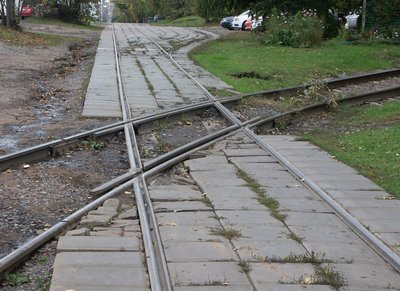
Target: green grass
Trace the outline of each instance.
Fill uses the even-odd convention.
[[[104,27],[99,24],[92,25],[78,24],[65,22],[59,19],[46,17],[39,17],[35,16],[26,19],[25,22],[28,22],[36,24],[52,25],[78,29],[95,30],[102,30],[103,28]]]
[[[152,23],[152,25],[168,26],[187,27],[203,27],[205,24],[205,19],[201,17],[197,16],[185,16],[187,17],[183,17],[173,20],[162,20],[155,23]]]
[[[398,199],[400,199],[400,120],[399,116],[400,110],[400,102],[394,101],[392,102],[385,102],[383,107],[374,106],[351,108],[342,108],[334,117],[330,125],[323,129],[319,128],[310,131],[302,137],[321,147],[329,152],[340,160],[355,168],[363,175],[371,179],[376,183]]]
[[[342,74],[348,74],[391,68],[400,66],[400,46],[376,43],[353,45],[348,45],[335,41],[326,42],[323,46],[309,49],[301,48],[264,46],[255,38],[255,34],[240,32],[231,32],[227,37],[207,43],[192,51],[191,56],[195,61],[232,86],[239,92],[253,92],[297,85],[314,81],[327,77],[335,77]],[[239,78],[232,75],[243,73],[249,75],[258,75],[257,78]]]
[[[84,38],[74,37],[69,37],[58,35],[48,34],[44,34],[25,32],[15,30],[0,26],[0,41],[4,42],[10,45],[21,46],[55,46],[67,42],[82,42]]]

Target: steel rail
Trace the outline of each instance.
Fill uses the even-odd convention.
[[[160,291],[165,290],[172,291],[172,285],[170,281],[168,268],[166,262],[164,250],[161,247],[155,248],[154,244],[162,246],[162,242],[159,234],[156,220],[154,215],[151,201],[147,191],[147,186],[140,173],[139,177],[134,179],[133,185],[140,223],[147,261],[147,268],[149,273],[151,289],[155,291]],[[124,129],[128,152],[130,167],[132,172],[139,171],[141,174],[143,170],[135,133],[134,128],[132,123],[128,123],[124,125]],[[115,55],[115,62],[119,89],[119,93],[124,120],[128,120],[131,116],[129,104],[124,91],[124,85],[121,72],[120,59],[115,32],[113,24],[113,36]]]
[[[400,257],[394,252],[357,220],[347,211],[333,199],[323,190],[289,161],[279,153],[271,146],[252,131],[247,128],[244,128],[245,133],[257,143],[262,148],[277,160],[299,181],[315,192],[327,205],[331,207],[337,216],[343,221],[365,242],[398,272],[400,273]]]

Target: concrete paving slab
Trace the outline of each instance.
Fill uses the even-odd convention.
[[[385,241],[388,245],[392,246],[397,252],[400,251],[400,231],[398,232],[385,232],[375,233],[378,237]]]
[[[241,225],[235,225],[234,228],[240,232],[242,238],[252,239],[260,241],[263,240],[268,241],[288,238],[290,232],[286,227],[282,226],[274,226],[258,224],[243,224]]]
[[[310,264],[295,264],[263,263],[251,263],[252,271],[250,272],[250,276],[256,286],[268,283],[281,283],[288,284],[292,283],[297,280],[301,277],[308,277],[314,274],[314,266]]]
[[[230,186],[241,186],[245,184],[245,182],[241,179],[236,177],[234,173],[222,171],[221,172],[213,171],[204,171],[200,172],[191,172],[191,175],[194,180],[202,186],[203,185],[212,185],[221,187]],[[217,179],[215,178],[218,177]]]
[[[343,198],[360,199],[364,200],[369,199],[375,199],[381,197],[386,197],[387,193],[383,191],[371,191],[363,190],[349,191],[341,190],[329,189],[325,191],[331,196],[337,200],[341,200]]]
[[[92,226],[90,227],[99,226],[104,226],[109,225],[113,217],[113,215],[89,215],[87,216],[81,220],[80,225],[85,226]]]
[[[399,232],[399,225],[398,223],[394,223],[393,219],[387,218],[389,219],[367,218],[365,219],[359,219],[360,223],[364,225],[367,228],[379,233],[382,232]]]
[[[395,211],[400,209],[400,201],[398,200],[386,200],[370,198],[358,199],[360,198],[341,198],[338,202],[342,205],[347,206],[345,207],[349,209],[362,208],[368,208],[385,209],[390,212],[391,211]]]
[[[283,199],[293,198],[296,199],[304,199],[311,200],[316,198],[315,194],[303,186],[301,185],[296,185],[298,186],[288,187],[263,187],[264,191],[271,197],[278,199],[278,198]]]
[[[316,224],[309,226],[290,226],[291,231],[300,237],[304,239],[313,241],[330,242],[338,242],[355,243],[359,242],[359,238],[346,226],[344,224],[342,225],[326,227],[325,225],[321,224]]]
[[[213,205],[216,210],[257,210],[261,211],[266,210],[265,206],[260,204],[257,199],[256,197],[241,198],[233,196],[229,196],[225,196],[209,197]]]
[[[334,262],[345,263],[353,263],[351,262],[360,263],[375,264],[379,265],[384,263],[382,259],[369,247],[364,243],[360,240],[357,242],[333,241],[313,240],[305,238],[303,241],[303,245],[311,252],[312,251],[321,255],[325,254],[324,258]]]
[[[325,189],[332,189],[337,190],[339,189],[343,191],[357,191],[361,190],[368,191],[382,191],[383,189],[372,182],[368,182],[343,180],[341,181],[318,181],[317,184],[320,188]]]
[[[137,287],[125,286],[127,287],[115,286],[84,286],[84,290],[87,291],[107,291],[111,290],[116,291],[150,291],[150,289],[143,286]],[[64,291],[69,290],[64,287],[61,286],[55,287],[52,286],[50,290],[53,291]],[[71,286],[75,289],[69,289],[72,290],[79,291],[80,289],[81,291],[80,286]]]
[[[223,242],[224,238],[211,234],[211,227],[203,226],[189,226],[191,225],[184,226],[162,225],[159,228],[162,239],[165,242],[172,241],[170,242],[177,241],[182,241],[180,242],[189,241],[193,242],[204,241],[217,241],[219,240]]]
[[[208,226],[212,227],[214,226],[218,226],[219,224],[217,220],[213,218],[215,215],[213,211],[202,212],[198,211],[196,212],[192,212],[170,213],[161,213],[157,214],[157,219],[158,223],[165,225],[173,225],[182,226],[186,225],[195,226]]]
[[[279,227],[283,226],[283,223],[271,216],[268,210],[262,211],[254,211],[236,210],[232,211],[222,210],[216,210],[216,214],[223,219],[221,219],[221,223],[226,227],[232,227],[244,225],[252,225],[250,224],[257,225],[277,226]]]
[[[123,235],[122,229],[116,229],[110,228],[109,230],[95,231],[90,232],[90,236],[97,236],[114,237],[122,237]]]
[[[79,265],[94,266],[106,265],[110,266],[131,267],[142,267],[142,261],[140,253],[136,252],[63,252],[58,254],[57,255],[57,259],[55,263],[55,266]]]
[[[319,212],[332,213],[332,211],[326,204],[321,201],[319,201],[316,199],[308,199],[308,200],[292,198],[278,198],[277,200],[279,203],[279,209],[283,211],[309,212]]]
[[[139,251],[139,240],[130,238],[122,237],[99,237],[83,236],[79,237],[75,236],[70,236],[66,237],[64,236],[59,239],[57,247],[57,252],[72,251],[115,251]]]
[[[288,226],[302,226],[323,225],[331,227],[331,226],[340,227],[344,225],[335,214],[327,213],[316,213],[294,212],[289,212],[286,220],[285,221]]]
[[[199,200],[203,198],[200,191],[193,189],[193,186],[178,185],[174,185],[168,186],[153,186],[149,187],[149,192],[152,200],[162,201],[173,200]]]
[[[227,157],[239,157],[258,156],[269,156],[269,154],[265,151],[263,149],[257,148],[259,149],[227,149],[223,150],[223,151]]]
[[[240,237],[234,240],[234,244],[240,256],[243,260],[250,261],[256,261],[263,260],[267,258],[283,258],[287,257],[292,254],[295,255],[306,255],[306,250],[302,245],[287,237],[279,239],[269,240],[256,240],[252,238],[244,238]]]
[[[255,284],[257,291],[301,291],[305,290],[318,291],[332,291],[336,290],[333,287],[325,285],[315,285],[293,284],[289,284],[269,283],[266,283],[262,284]]]
[[[251,286],[245,274],[241,272],[241,268],[239,267],[238,262],[183,262],[181,263],[171,263],[168,265],[172,284],[177,287],[200,285],[206,285],[212,282],[220,282],[221,284],[226,283],[230,286]]]
[[[208,198],[213,199],[217,197],[232,197],[232,199],[241,198],[250,198],[255,197],[256,194],[248,187],[244,185],[238,186],[230,186],[222,187],[211,185],[202,185],[204,192],[207,196]]]
[[[393,208],[371,208],[365,207],[367,208],[349,208],[348,211],[359,220],[364,219],[377,219],[381,220],[385,219],[395,221],[399,221],[400,219],[400,209],[395,207]],[[400,232],[400,226],[399,224],[398,229]]]
[[[143,269],[138,267],[116,266],[110,265],[112,266],[96,266],[92,265],[74,266],[69,265],[57,267],[56,262],[54,272],[56,276],[53,275],[50,291],[61,287],[65,290],[86,290],[85,287],[88,286],[92,287],[96,286],[109,287],[113,286],[122,287],[139,287],[144,288],[146,285],[145,275]]]
[[[360,264],[333,264],[334,268],[338,271],[345,275],[346,280],[350,286],[368,288],[373,288],[382,289],[391,287],[392,288],[400,289],[400,275],[387,265]]]
[[[207,242],[193,242],[167,241],[163,243],[166,255],[167,261],[170,262],[196,262],[219,261],[231,261],[237,259],[237,257],[232,248],[231,243],[230,245],[226,239],[226,242],[217,241]]]
[[[207,211],[211,211],[212,209],[203,202],[201,201],[180,201],[178,202],[154,202],[153,205],[154,209],[156,213],[163,212],[167,212],[194,211],[200,211],[204,210]]]

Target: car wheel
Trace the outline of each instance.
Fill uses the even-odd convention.
[[[241,30],[243,31],[247,30],[245,28],[245,25],[246,21],[244,21],[242,25],[242,26]]]

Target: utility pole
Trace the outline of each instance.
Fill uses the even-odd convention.
[[[366,12],[367,4],[367,0],[363,0],[362,15],[362,19],[361,30],[362,34],[365,30],[366,20]]]

